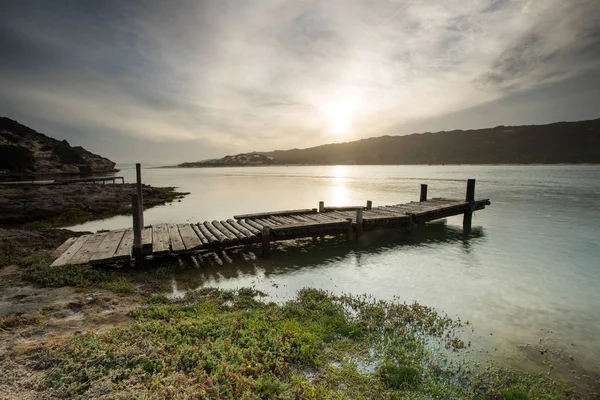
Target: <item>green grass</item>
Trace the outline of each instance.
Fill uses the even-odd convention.
[[[230,290],[202,289],[175,301],[156,295],[148,298],[146,305],[131,312],[136,321],[132,326],[116,328],[104,334],[89,333],[73,337],[68,342],[32,351],[28,356],[45,372],[44,388],[57,398],[91,398],[122,399],[126,398],[169,399],[199,398],[216,399],[397,399],[405,398],[464,399],[514,399],[529,398],[560,399],[566,397],[557,385],[541,378],[489,369],[475,375],[460,371],[455,363],[444,362],[442,352],[446,342],[452,343],[460,324],[436,313],[433,309],[416,304],[376,301],[366,297],[336,296],[314,289],[303,289],[295,299],[284,304],[266,303],[259,300],[262,293],[249,289]],[[442,344],[439,351],[427,345],[432,339]]]
[[[121,293],[134,293],[137,291],[127,278],[113,271],[109,271],[93,268],[88,265],[82,265],[55,267],[50,266],[53,260],[52,256],[49,252],[41,251],[32,254],[17,261],[18,264],[25,268],[23,277],[27,280],[37,285],[45,287],[60,287],[64,286],[85,287],[94,286],[111,291]]]

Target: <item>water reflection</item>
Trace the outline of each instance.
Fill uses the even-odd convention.
[[[480,227],[473,228],[469,233],[464,233],[461,229],[438,222],[418,227],[408,234],[401,231],[381,231],[367,232],[360,240],[349,244],[341,237],[310,238],[274,243],[271,258],[265,259],[260,257],[260,247],[256,245],[224,250],[202,254],[194,257],[181,257],[182,262],[186,269],[176,274],[175,279],[178,283],[178,294],[182,294],[181,289],[193,289],[200,286],[221,286],[224,280],[246,278],[259,275],[263,280],[281,276],[291,276],[321,270],[328,265],[342,263],[355,271],[360,270],[363,259],[373,255],[380,255],[390,252],[405,251],[414,248],[442,245],[452,246],[469,256],[475,243],[485,239],[485,230]]]
[[[331,191],[331,198],[333,205],[348,205],[349,197],[349,191],[346,186],[348,170],[346,166],[335,166],[333,170],[334,176],[330,191]]]

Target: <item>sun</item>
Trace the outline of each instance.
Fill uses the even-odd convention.
[[[356,102],[349,99],[343,100],[333,101],[326,104],[322,110],[324,118],[327,123],[329,133],[337,135],[346,135],[351,133],[355,116],[356,108]]]

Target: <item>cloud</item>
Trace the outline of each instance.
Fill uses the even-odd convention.
[[[4,103],[39,120],[135,138],[152,143],[182,142],[182,146],[205,145],[229,153],[251,150],[309,146],[341,139],[331,135],[338,125],[349,128],[344,140],[388,133],[397,126],[435,118],[554,83],[600,68],[600,3],[596,1],[520,0],[414,0],[380,1],[366,0],[292,1],[272,0],[226,1],[46,2],[42,6],[11,2],[2,3],[0,10],[9,22],[0,27],[0,52],[11,55],[0,60],[0,108]]]

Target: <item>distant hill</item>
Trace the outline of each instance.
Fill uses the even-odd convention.
[[[213,167],[236,166],[248,166],[271,165],[275,163],[271,158],[259,153],[244,153],[232,156],[228,155],[220,159],[215,159],[193,162],[188,162],[177,165],[179,167]]]
[[[92,153],[79,146],[72,147],[66,140],[60,141],[40,133],[9,118],[0,117],[0,172],[3,176],[10,175],[70,174],[79,174],[109,172],[115,171],[115,163],[108,159]]]
[[[400,136],[384,136],[343,143],[330,144],[304,149],[283,150],[257,153],[269,160],[263,165],[385,165],[408,164],[534,164],[579,163],[600,163],[600,119],[575,122],[561,122],[545,125],[511,126],[499,126],[492,128],[473,130],[460,130],[415,134]],[[180,164],[180,166],[234,166],[226,161],[234,156],[229,156],[219,160],[211,160],[210,164],[201,162]]]

